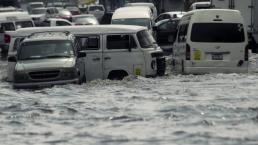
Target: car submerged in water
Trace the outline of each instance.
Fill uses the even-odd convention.
[[[65,84],[72,83],[81,83],[87,80],[86,79],[84,73],[84,67],[83,58],[87,55],[76,50],[80,50],[76,44],[75,37],[71,34],[67,32],[42,32],[40,33],[34,33],[26,38],[17,39],[19,46],[17,50],[17,57],[13,56],[8,58],[8,61],[16,63],[13,75],[13,87],[18,89],[21,88],[36,88],[49,87],[55,85]]]

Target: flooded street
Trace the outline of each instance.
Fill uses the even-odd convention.
[[[0,144],[7,145],[20,144],[65,145],[91,144],[98,145],[171,145],[175,144],[194,145],[258,145],[258,73],[240,74],[218,74],[196,75],[175,75],[169,72],[167,76],[155,78],[128,77],[121,81],[98,80],[82,85],[68,85],[32,91],[28,90],[13,90],[10,84],[5,81],[7,62],[2,60],[0,64],[1,72],[0,70],[1,80],[0,85],[1,89],[0,96]]]

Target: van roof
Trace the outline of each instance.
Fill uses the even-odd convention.
[[[184,21],[190,21],[189,16],[191,16],[191,21],[206,22],[212,22],[216,20],[214,19],[223,20],[221,21],[215,21],[218,22],[228,22],[243,23],[243,19],[241,15],[240,11],[236,10],[226,9],[196,9],[198,10],[193,10],[186,13],[182,18],[180,23]]]
[[[31,19],[30,15],[26,12],[16,11],[12,12],[1,12],[0,15],[0,22],[7,21],[14,21],[24,19]]]
[[[134,7],[126,7],[118,8],[113,14],[112,19],[116,19],[131,18],[150,18],[151,16],[151,11],[149,7],[143,6],[138,6]]]
[[[25,36],[27,36],[31,34],[31,33],[49,31],[68,31],[74,34],[80,35],[81,34],[112,34],[131,33],[136,33],[142,30],[147,30],[147,28],[141,26],[123,25],[84,25],[80,26],[69,26],[51,27],[41,27],[25,28],[21,28],[15,31],[16,32],[11,32],[10,35],[14,37]]]
[[[51,31],[53,32],[40,32],[32,33],[25,38],[24,41],[24,42],[33,41],[39,41],[43,40],[41,41],[48,40],[68,40],[70,39],[72,35],[68,32],[64,31],[63,32],[61,31],[57,32]]]

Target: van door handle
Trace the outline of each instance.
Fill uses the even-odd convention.
[[[110,57],[104,57],[105,60],[110,60],[112,58]]]
[[[94,58],[91,60],[96,61],[100,61],[100,58]]]

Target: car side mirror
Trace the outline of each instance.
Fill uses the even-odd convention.
[[[86,52],[81,52],[83,51],[79,52],[78,53],[78,58],[81,58],[86,57]]]
[[[12,56],[8,57],[8,62],[17,62],[17,58],[15,56]]]

